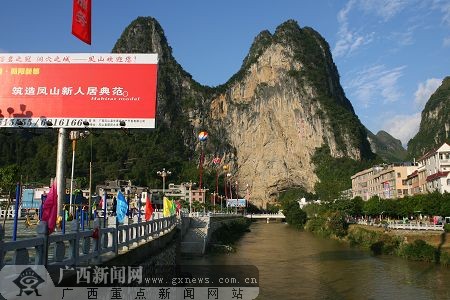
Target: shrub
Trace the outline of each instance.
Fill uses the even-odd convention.
[[[399,250],[399,254],[400,256],[410,260],[421,261],[436,262],[436,254],[437,250],[432,246],[428,244],[424,241],[419,239],[420,240],[416,240],[411,244],[404,244]]]
[[[450,224],[445,224],[444,227],[445,232],[448,232],[446,233],[450,232]]]
[[[331,235],[331,231],[330,233],[326,228],[326,218],[325,218],[321,216],[317,216],[319,217],[314,217],[308,220],[305,226],[305,229],[309,231],[319,235],[323,237],[327,237]]]
[[[398,249],[401,242],[401,238],[378,232],[368,230],[358,227],[352,227],[348,234],[347,238],[352,246],[356,246],[367,250],[371,250],[372,253],[376,255],[383,254],[394,254]]]
[[[449,266],[450,264],[450,254],[447,252],[441,252],[440,257],[440,264],[445,266]]]
[[[340,212],[332,212],[334,213],[329,214],[326,224],[326,226],[329,232],[330,232],[338,237],[343,237],[347,235],[348,225],[346,221],[345,216]]]

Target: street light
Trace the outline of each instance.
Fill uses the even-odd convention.
[[[236,203],[235,212],[237,215],[238,211],[238,207],[239,193],[238,185],[238,181],[235,181],[236,193]]]
[[[188,188],[189,186],[189,213],[193,212],[192,211],[192,186],[196,184],[194,182],[193,184],[191,180],[190,182],[185,184]]]
[[[227,181],[229,185],[229,193],[230,191],[229,198],[231,200],[227,201],[227,213],[228,211],[228,203],[229,203],[231,207],[232,200],[231,202],[233,196],[232,193],[232,185],[231,178],[232,174],[231,173],[227,173],[226,175]]]
[[[73,191],[74,168],[75,158],[76,143],[78,139],[86,138],[91,133],[88,131],[81,131],[83,132],[77,131],[71,131],[69,135],[69,138],[72,142],[72,165],[71,174],[70,191],[69,212],[69,213],[73,213],[72,211]]]
[[[163,197],[165,193],[165,178],[170,175],[171,175],[171,172],[170,171],[166,171],[164,167],[162,171],[157,171],[157,175],[162,177],[163,183]]]
[[[213,212],[215,215],[216,211],[216,206],[215,208],[216,202],[216,195],[218,195],[216,192],[215,190],[213,193],[210,194],[213,196]]]

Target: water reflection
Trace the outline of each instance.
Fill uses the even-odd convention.
[[[184,264],[223,264],[227,265],[252,264],[258,267],[260,274],[260,294],[258,299],[410,299],[450,299],[450,268],[425,263],[409,262],[399,258],[390,256],[382,256],[372,257],[370,253],[351,248],[346,244],[341,242],[319,238],[307,232],[300,232],[281,223],[254,223],[251,228],[251,232],[245,235],[237,244],[238,252],[224,255],[212,255],[201,258],[185,260]]]

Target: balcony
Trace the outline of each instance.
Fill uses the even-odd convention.
[[[450,166],[450,159],[440,159],[440,162],[439,160],[441,167],[442,165],[446,165]]]

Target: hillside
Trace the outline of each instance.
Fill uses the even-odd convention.
[[[450,143],[450,77],[446,77],[442,82],[441,86],[433,93],[427,102],[421,115],[421,121],[419,131],[408,143],[408,152],[411,157],[417,158],[424,154],[424,153],[441,145],[445,142]]]

